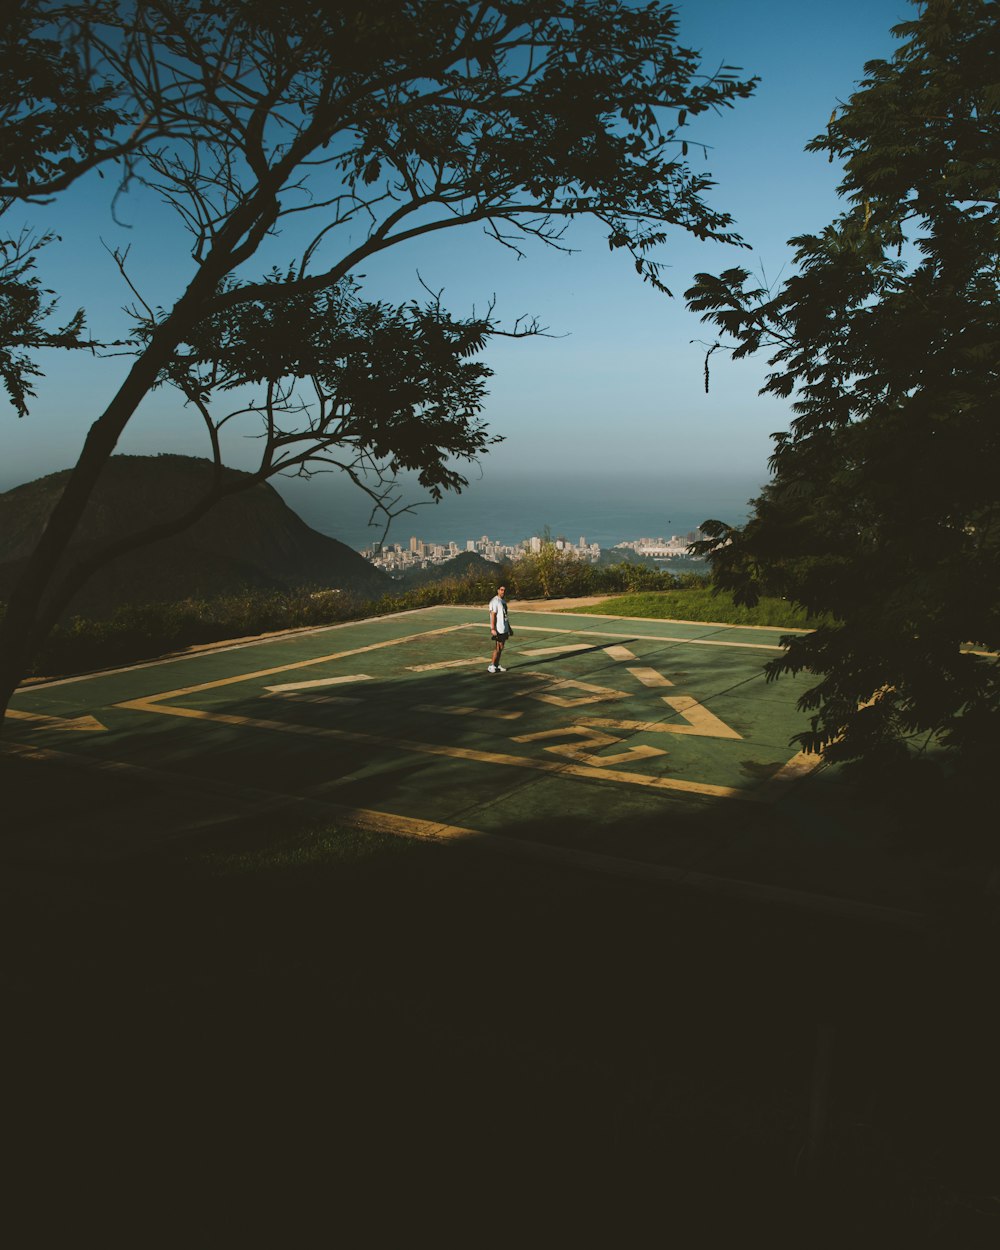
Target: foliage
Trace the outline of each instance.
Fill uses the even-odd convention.
[[[97,414],[66,488],[10,600],[0,645],[0,706],[5,704],[35,644],[59,620],[77,588],[103,563],[167,535],[160,524],[121,537],[64,573],[60,564],[100,474],[141,402],[155,385],[171,382],[200,414],[218,471],[214,487],[172,527],[178,533],[225,497],[223,439],[256,421],[261,453],[256,481],[280,470],[345,469],[389,518],[404,505],[394,490],[398,470],[412,467],[431,496],[466,485],[453,463],[481,455],[492,441],[478,417],[487,370],[468,362],[493,335],[521,336],[541,332],[532,320],[501,326],[491,309],[464,320],[444,312],[437,298],[396,308],[364,301],[355,285],[368,258],[439,230],[475,225],[519,256],[531,241],[560,248],[568,222],[585,215],[601,222],[611,249],[626,253],[643,279],[665,291],[657,251],[672,226],[701,238],[737,242],[729,216],[705,202],[712,180],[688,165],[687,119],[729,106],[754,90],[731,66],[702,75],[696,54],[680,45],[674,8],[658,0],[638,8],[625,0],[348,0],[334,5],[298,0],[268,5],[246,0],[22,0],[17,40],[0,42],[0,133],[18,154],[0,194],[19,203],[57,194],[87,171],[117,158],[123,183],[140,180],[174,209],[191,236],[191,265],[181,296],[168,308],[135,284],[125,250],[114,257],[134,296],[134,362],[103,414]],[[28,300],[20,328],[8,318],[1,346],[23,349],[7,366],[25,380],[38,368],[28,332],[39,316]],[[254,269],[259,249],[294,222],[308,240],[275,271]],[[16,63],[22,53],[38,87],[26,93]],[[10,392],[23,407],[31,389]]]
[[[38,649],[31,666],[31,675],[50,677],[138,661],[191,647],[285,630],[312,627],[440,605],[486,605],[500,584],[507,584],[511,599],[539,597],[530,562],[518,573],[519,563],[499,567],[499,574],[477,572],[395,590],[374,600],[352,593],[306,587],[291,591],[247,589],[241,593],[123,607],[100,619],[77,616],[55,627]],[[580,562],[574,594],[581,595],[616,593],[653,583],[658,591],[678,585],[704,585],[704,579],[688,574],[677,579],[628,565],[600,568]],[[569,595],[564,583],[556,583],[554,594]],[[0,602],[0,622],[5,612]]]
[[[593,564],[576,556],[572,551],[558,548],[550,541],[544,541],[539,552],[525,552],[509,566],[508,583],[513,595],[522,598],[554,598],[618,592],[625,590],[664,590],[679,584],[677,576],[659,568],[650,560],[621,558],[614,562],[600,562]],[[699,585],[701,579],[694,575]]]
[[[501,439],[490,435],[479,417],[492,369],[469,358],[482,351],[493,329],[489,318],[456,319],[445,311],[437,298],[396,307],[361,299],[357,285],[346,278],[328,290],[297,292],[284,299],[256,298],[211,315],[191,327],[161,375],[161,383],[173,383],[204,416],[218,462],[220,423],[213,420],[210,405],[214,394],[259,388],[260,398],[251,398],[245,412],[261,415],[266,434],[259,478],[304,467],[342,469],[364,490],[370,481],[394,480],[400,471],[412,471],[434,500],[467,484],[453,462],[474,460]],[[156,317],[137,314],[139,339],[148,344],[156,333]],[[270,274],[267,286],[295,286],[294,274]],[[239,291],[239,283],[228,282],[226,291]],[[388,494],[376,496],[388,510]]]
[[[86,171],[108,161],[124,159],[154,133],[148,117],[144,119],[124,102],[112,77],[89,62],[89,27],[112,16],[114,6],[106,3],[64,4],[23,0],[5,8],[0,24],[0,204],[22,199],[39,202],[68,186]]]
[[[736,357],[767,350],[772,370],[763,391],[794,400],[791,428],[775,437],[772,479],[743,530],[714,522],[704,527],[717,583],[750,605],[766,592],[789,597],[814,614],[829,612],[839,621],[788,642],[786,653],[769,665],[769,676],[806,670],[819,676],[801,702],[814,716],[801,744],[837,758],[883,763],[906,755],[906,740],[920,733],[938,741],[968,763],[992,751],[1000,734],[1000,668],[964,648],[1000,650],[1000,433],[996,418],[1000,389],[1000,206],[1000,103],[996,43],[1000,6],[995,0],[928,0],[917,17],[893,29],[901,42],[892,60],[870,62],[862,85],[809,147],[845,163],[840,192],[850,206],[819,234],[793,239],[799,271],[774,293],[753,286],[745,270],[706,275],[687,294],[691,306],[725,333]]]
[[[114,87],[85,61],[84,44],[59,32],[62,6],[28,2],[6,7],[0,21],[0,218],[23,199],[43,203],[53,192],[67,188],[82,173],[112,159],[126,160],[130,148],[149,135],[148,121],[126,116],[117,105]],[[36,271],[40,252],[59,239],[53,232],[37,235],[28,227],[7,231],[0,223],[0,379],[18,416],[25,416],[34,391],[32,380],[42,374],[36,356],[40,348],[91,349],[97,345],[83,338],[84,312],[78,309],[63,326],[50,324],[59,300],[44,287]],[[124,127],[130,132],[126,142],[114,142],[113,133]],[[84,6],[76,5],[77,14],[84,20]],[[90,5],[93,15],[101,6]]]
[[[124,607],[101,619],[76,617],[52,630],[36,653],[31,670],[36,675],[50,676],[89,670],[146,659],[184,648],[286,629],[329,624],[363,615],[362,601],[348,595],[302,591],[297,592],[249,590],[242,594]]]
[[[664,619],[787,628],[809,628],[819,623],[808,616],[804,608],[783,599],[763,596],[752,606],[736,603],[731,592],[715,593],[706,583],[706,579],[699,579],[699,585],[674,589],[628,594],[606,600],[599,604],[573,610],[598,615],[605,614],[654,619]]]
[[[0,380],[18,416],[27,416],[29,400],[35,395],[33,380],[42,373],[34,354],[40,348],[90,349],[95,345],[83,338],[85,316],[82,309],[76,311],[65,324],[53,327],[50,323],[58,302],[43,286],[36,270],[39,252],[56,238],[53,234],[34,236],[27,230],[22,230],[16,237],[0,235]]]

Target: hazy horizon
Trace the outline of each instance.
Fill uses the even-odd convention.
[[[533,473],[492,475],[474,482],[459,496],[447,495],[440,504],[423,504],[394,519],[386,542],[407,544],[411,535],[428,542],[464,542],[487,534],[496,541],[513,543],[546,529],[576,542],[581,535],[604,546],[633,538],[687,533],[709,518],[740,524],[749,513],[748,502],[766,479],[750,474],[685,474],[583,473],[559,475],[540,469]],[[331,484],[325,491],[321,483],[279,479],[272,483],[289,505],[311,526],[359,549],[380,538],[382,528],[366,526],[370,505],[357,488]]]

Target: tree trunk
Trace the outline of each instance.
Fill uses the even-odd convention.
[[[205,275],[202,270],[139,357],[110,405],[92,426],[78,460],[39,540],[11,595],[4,620],[0,624],[0,717],[5,716],[9,701],[25,673],[33,652],[52,626],[42,625],[42,610],[58,564],[71,541],[99,477],[126,426],[180,340],[190,312],[198,304]]]

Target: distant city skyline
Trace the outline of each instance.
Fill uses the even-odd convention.
[[[708,396],[702,381],[703,348],[695,340],[712,337],[684,307],[682,295],[699,270],[717,271],[738,263],[775,281],[788,263],[787,238],[823,226],[841,207],[833,193],[841,171],[802,149],[861,78],[865,61],[893,53],[890,26],[917,13],[906,0],[843,0],[836,6],[807,6],[792,0],[689,0],[678,5],[681,44],[701,49],[706,73],[725,63],[762,77],[756,96],[722,115],[691,119],[689,159],[701,166],[700,142],[709,145],[706,166],[716,181],[709,202],[732,213],[752,251],[699,242],[673,229],[661,252],[673,301],[643,285],[593,223],[572,224],[566,240],[574,256],[538,247],[521,263],[473,229],[454,231],[411,248],[397,248],[365,265],[364,293],[374,299],[403,300],[423,295],[417,275],[462,316],[496,299],[496,314],[510,325],[521,314],[536,315],[554,337],[491,343],[485,359],[495,369],[484,417],[506,440],[483,461],[483,478],[506,483],[541,469],[550,475],[729,474],[764,481],[773,432],[789,425],[789,404],[756,395],[767,366],[761,361],[731,363],[717,352]],[[134,277],[151,305],[170,303],[189,274],[185,237],[174,217],[139,185],[120,197],[112,218],[113,179],[86,178],[52,205],[11,209],[6,225],[14,233],[21,222],[63,236],[41,259],[42,282],[60,292],[62,315],[84,306],[95,334],[114,336],[125,329],[120,306],[132,301],[106,249],[129,245]],[[19,421],[5,404],[0,459],[0,490],[69,466],[76,460],[87,429],[115,389],[129,363],[122,359],[67,358],[48,352],[30,416]],[[152,392],[118,448],[119,453],[208,455],[201,420],[165,388]],[[342,496],[355,488],[324,474],[307,485],[321,512],[320,496]],[[256,440],[240,437],[228,444],[226,462],[237,468],[250,467]],[[270,241],[262,265],[294,255],[295,239]],[[468,494],[479,490],[475,467]]]
[[[377,567],[391,574],[401,574],[413,569],[442,564],[463,554],[472,553],[492,561],[515,560],[525,555],[540,553],[547,542],[557,549],[589,562],[598,562],[603,549],[598,542],[588,542],[584,534],[575,542],[564,535],[531,535],[511,544],[501,542],[484,533],[478,538],[466,538],[463,545],[453,539],[446,542],[428,542],[416,535],[411,535],[408,541],[385,543],[375,542],[360,549],[359,553]],[[614,544],[612,549],[622,549],[622,558],[626,559],[629,552],[661,561],[687,556],[687,545],[701,536],[698,530],[679,536],[629,539]]]

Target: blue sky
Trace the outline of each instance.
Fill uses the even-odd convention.
[[[771,432],[788,426],[787,404],[755,394],[763,379],[764,361],[732,362],[715,355],[711,394],[702,389],[702,349],[690,340],[711,337],[680,298],[695,272],[741,264],[776,279],[788,262],[787,238],[820,227],[837,212],[838,167],[802,149],[824,127],[834,105],[850,96],[867,60],[892,55],[891,26],[916,14],[908,0],[839,0],[836,5],[805,0],[684,0],[679,4],[682,42],[701,50],[705,70],[726,62],[762,78],[756,96],[719,116],[693,119],[688,138],[710,144],[707,164],[716,180],[711,202],[731,212],[752,251],[696,242],[677,231],[661,252],[674,300],[643,285],[624,254],[610,253],[599,230],[585,222],[573,226],[567,240],[578,251],[567,256],[539,247],[519,262],[472,227],[402,247],[365,266],[365,295],[399,300],[419,293],[416,271],[460,314],[495,297],[497,315],[510,322],[523,313],[536,316],[558,337],[493,343],[486,358],[495,371],[485,415],[494,431],[507,438],[485,461],[484,474],[495,482],[517,477],[746,475],[748,480],[764,481]],[[38,229],[57,229],[63,240],[44,259],[42,277],[61,293],[64,313],[83,305],[97,335],[124,331],[120,307],[131,299],[104,247],[131,245],[130,265],[150,304],[167,304],[182,288],[191,269],[184,236],[169,214],[141,189],[119,199],[117,225],[111,214],[112,180],[87,179],[49,208],[29,208],[24,217]],[[30,417],[19,421],[4,400],[0,410],[0,490],[74,462],[90,423],[108,401],[129,362],[49,354]],[[207,454],[203,432],[172,391],[151,395],[118,449],[123,452]],[[250,467],[254,444],[240,439],[227,453],[231,465]],[[329,478],[315,480],[309,490],[331,490]]]

